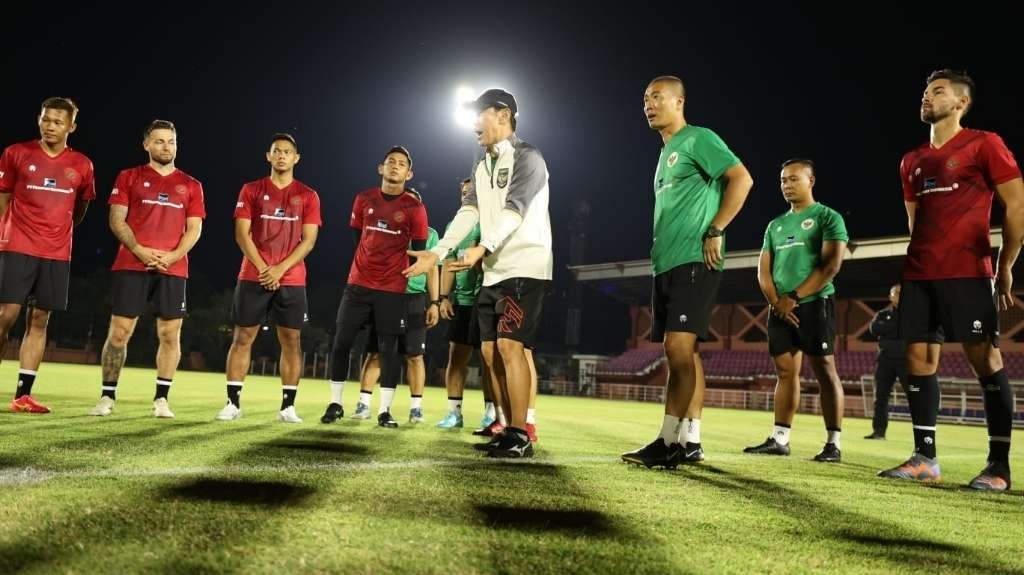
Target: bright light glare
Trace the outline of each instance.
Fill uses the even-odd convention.
[[[472,88],[468,86],[459,86],[455,92],[455,103],[454,118],[456,125],[462,128],[468,128],[472,127],[476,117],[476,114],[471,109],[467,108],[467,104],[473,101],[476,96],[476,91]]]

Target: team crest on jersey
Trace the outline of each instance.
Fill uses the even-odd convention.
[[[284,217],[286,216],[286,212],[284,208],[275,208],[274,216],[277,217]]]
[[[955,158],[951,158],[947,161],[946,166],[946,168],[951,170],[956,169],[960,165],[959,161]]]
[[[801,222],[801,228],[804,230],[809,230],[813,228],[815,224],[814,220],[809,218]]]
[[[183,185],[184,184],[180,184],[175,186],[174,191],[179,194],[183,195],[187,193],[187,186]]]
[[[291,198],[290,202],[293,206],[297,206],[301,204],[302,200],[299,196],[295,196]]]
[[[508,183],[509,168],[503,168],[498,171],[497,176],[496,183],[499,188],[505,188]]]
[[[393,214],[392,217],[397,223],[399,223],[403,222],[406,216],[405,216],[404,212],[398,211]]]
[[[69,167],[65,169],[64,174],[65,178],[68,179],[74,186],[80,178],[80,174],[74,169]]]
[[[671,168],[675,166],[678,160],[678,152],[672,152],[668,157],[666,162],[667,166]]]

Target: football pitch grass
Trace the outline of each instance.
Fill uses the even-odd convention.
[[[329,389],[322,379],[302,382],[296,406],[304,424],[278,423],[279,383],[270,377],[249,377],[242,395],[243,419],[231,422],[213,421],[225,396],[223,375],[180,372],[169,398],[176,420],[152,419],[153,370],[125,369],[113,417],[86,416],[99,394],[99,366],[42,365],[34,395],[55,411],[47,416],[0,413],[0,573],[268,573],[786,573],[819,571],[857,573],[1024,573],[1024,498],[1019,487],[1004,495],[972,493],[962,487],[983,466],[987,443],[984,427],[941,425],[937,434],[945,483],[929,486],[878,479],[874,472],[901,462],[913,449],[909,423],[893,422],[885,442],[863,441],[871,423],[850,418],[844,424],[842,465],[810,462],[825,435],[820,417],[797,416],[790,458],[743,455],[741,449],[765,439],[773,419],[768,412],[707,409],[702,424],[707,462],[670,471],[641,469],[621,463],[617,455],[650,441],[661,423],[660,405],[544,396],[538,402],[539,443],[533,461],[503,462],[483,458],[471,433],[483,407],[478,391],[465,394],[466,429],[444,432],[433,427],[447,409],[443,389],[427,388],[424,404],[427,424],[407,425],[408,390],[400,386],[393,411],[402,426],[396,430],[378,428],[373,420],[319,424]],[[0,365],[0,387],[5,403],[14,387],[17,361]],[[357,384],[345,389],[345,408],[354,410]],[[1022,451],[1016,443],[1010,463],[1022,474]]]

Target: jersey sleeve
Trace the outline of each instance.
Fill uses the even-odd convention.
[[[304,203],[304,207],[302,221],[303,224],[311,224],[319,226],[322,226],[321,210],[319,197],[316,192],[310,191]]]
[[[233,216],[236,219],[252,219],[253,208],[252,201],[253,195],[251,192],[251,186],[248,184],[244,184],[240,192],[236,204]]]
[[[910,154],[907,154],[902,158],[899,169],[900,179],[903,195],[904,202],[916,202],[916,194],[914,190],[910,172],[911,166]]]
[[[428,223],[426,209],[422,203],[417,203],[410,212],[410,228],[411,240],[426,240],[428,237]]]
[[[849,238],[844,219],[836,210],[829,209],[824,218],[822,224],[822,237],[823,241],[839,241],[848,242]]]
[[[995,186],[1021,177],[1021,172],[1013,154],[1005,144],[1001,137],[995,134],[988,134],[980,149],[980,163],[984,170],[986,179],[991,185]]]
[[[18,170],[17,169],[17,152],[13,146],[9,146],[4,151],[0,159],[0,193],[9,193],[13,192]]]
[[[362,194],[358,194],[355,198],[350,218],[350,227],[357,230],[362,231],[364,227],[362,201]]]
[[[699,137],[695,138],[691,153],[695,161],[706,174],[713,180],[720,178],[728,169],[740,163],[739,159],[716,133],[707,129],[703,129]]]
[[[94,169],[92,162],[87,160],[85,169],[82,175],[82,179],[77,190],[77,201],[91,201],[96,198]]]
[[[186,217],[194,217],[205,218],[206,216],[204,191],[201,182],[195,181],[189,186],[188,205],[186,212]]]
[[[436,231],[432,228],[428,226],[428,237],[426,243],[426,248],[427,250],[431,249],[436,246],[439,241],[439,237]]]
[[[123,170],[118,174],[108,200],[108,205],[117,205],[130,206],[130,197],[132,182],[130,170]]]
[[[761,251],[772,251],[772,244],[770,232],[772,224],[770,222],[765,231]]]

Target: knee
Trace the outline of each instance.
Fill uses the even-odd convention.
[[[523,354],[524,347],[522,343],[511,339],[504,338],[498,340],[496,344],[499,354],[504,358],[511,358]]]
[[[249,348],[253,343],[257,333],[258,327],[254,327],[250,328],[246,327],[236,327],[233,338],[232,344],[234,347]]]
[[[278,331],[278,339],[282,350],[295,351],[300,348],[301,336],[299,330],[282,329]]]
[[[118,324],[111,323],[108,339],[110,345],[120,348],[126,346],[132,334],[132,330],[130,327],[117,323]]]
[[[158,329],[158,335],[161,346],[178,347],[180,342],[180,332],[175,326],[160,326]]]
[[[31,329],[33,331],[37,331],[44,332],[46,329],[50,315],[50,312],[45,310],[33,309],[29,320]]]
[[[420,367],[424,365],[424,357],[421,355],[414,356],[407,356],[406,361],[407,366],[414,367]]]

